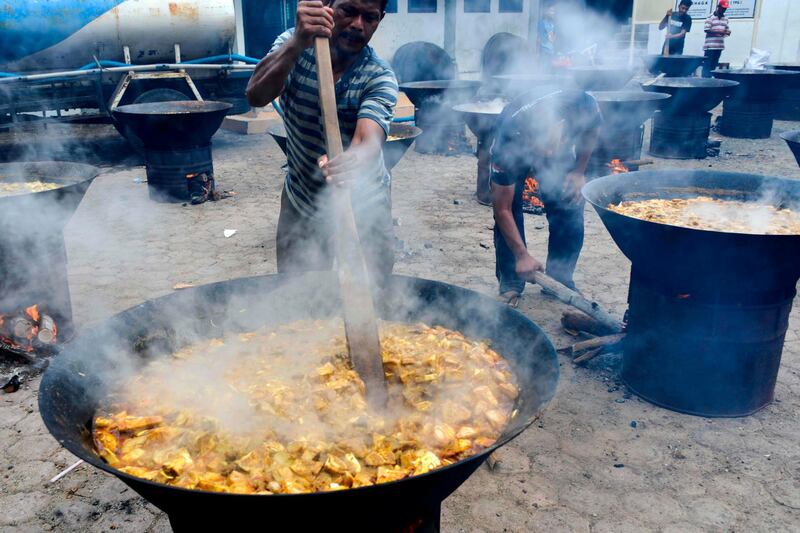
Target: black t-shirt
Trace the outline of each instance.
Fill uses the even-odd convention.
[[[491,180],[498,185],[516,185],[515,202],[524,188],[524,181],[532,173],[536,176],[544,195],[551,189],[556,192],[562,189],[564,176],[574,170],[576,144],[580,142],[587,132],[598,129],[603,124],[598,105],[593,97],[582,91],[555,91],[539,90],[522,95],[506,106],[499,119],[495,138],[491,150]]]
[[[669,33],[673,35],[677,34],[684,30],[688,33],[691,29],[692,24],[692,20],[688,13],[682,14],[678,11],[674,11],[669,21],[668,20]],[[670,39],[669,44],[670,54],[682,54],[683,52],[685,40],[685,35],[678,39]]]

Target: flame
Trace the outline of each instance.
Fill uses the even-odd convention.
[[[24,312],[4,315],[0,314],[0,342],[11,348],[27,352],[33,352],[36,348],[37,337],[40,331],[42,317],[39,311],[37,303],[24,309]],[[16,316],[30,318],[33,323],[30,329],[24,339],[14,336],[12,332],[5,332],[2,328],[8,320]],[[53,321],[53,338],[50,344],[55,343],[57,338],[57,328]]]
[[[29,316],[36,322],[37,322],[41,319],[40,318],[38,310],[38,306],[35,304],[25,309],[25,313]]]
[[[554,67],[569,68],[573,66],[570,56],[563,56],[553,60],[551,64]]]
[[[534,207],[545,207],[538,195],[539,193],[539,185],[535,177],[530,176],[525,179],[525,187],[522,194],[522,200]]]
[[[620,159],[612,159],[612,161],[606,165],[611,169],[612,173],[615,174],[626,173],[630,170],[624,165]]]

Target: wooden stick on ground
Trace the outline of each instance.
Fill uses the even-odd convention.
[[[572,353],[574,357],[584,351],[608,347],[619,343],[625,338],[626,334],[622,333],[601,337],[597,337],[580,342],[577,343],[572,346]]]
[[[620,332],[623,328],[622,323],[616,319],[603,309],[595,302],[590,302],[576,292],[543,273],[539,272],[534,272],[534,278],[535,282],[555,295],[559,300],[580,310],[587,314],[615,332]]]
[[[579,365],[584,363],[594,358],[605,350],[601,347],[597,348],[588,351],[581,355],[573,359],[572,362],[575,365]]]
[[[612,329],[593,318],[580,311],[568,309],[562,312],[561,323],[565,329],[577,332],[599,336],[615,333]]]
[[[382,409],[386,405],[387,396],[377,323],[367,270],[356,227],[352,207],[350,190],[345,187],[333,186],[333,203],[336,222],[335,245],[347,343],[352,363],[365,384],[368,401],[373,408]],[[332,159],[344,152],[339,127],[329,42],[327,38],[316,37],[315,47],[320,103],[326,140],[328,158]]]

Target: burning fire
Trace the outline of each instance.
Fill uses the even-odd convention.
[[[569,68],[573,66],[571,58],[568,56],[562,56],[553,60],[551,64],[553,67],[562,68]]]
[[[614,174],[626,173],[630,171],[622,162],[620,159],[612,159],[612,161],[606,165],[612,172]]]
[[[24,311],[5,315],[0,314],[0,343],[8,347],[26,352],[32,352],[38,347],[55,344],[57,339],[57,327],[54,320],[46,314],[40,312],[37,304],[27,307]]]
[[[525,181],[525,187],[522,194],[522,198],[523,202],[534,208],[542,208],[545,207],[539,197],[539,185],[537,180],[532,176],[528,176]]]

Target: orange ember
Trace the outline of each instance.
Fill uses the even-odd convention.
[[[539,185],[536,178],[528,176],[525,181],[525,187],[522,194],[522,200],[534,207],[545,207],[539,197]]]
[[[611,169],[612,173],[615,174],[626,173],[630,170],[624,165],[620,159],[614,159],[609,163],[607,165],[609,169]]]
[[[56,343],[57,335],[56,325],[52,317],[40,313],[38,305],[34,304],[17,313],[4,315],[0,314],[0,343],[17,350],[28,352],[33,352],[36,348]]]
[[[552,66],[554,67],[569,68],[573,66],[570,56],[562,56],[552,61]]]
[[[25,309],[26,314],[32,318],[35,322],[39,322],[39,317],[38,306],[35,304]]]

